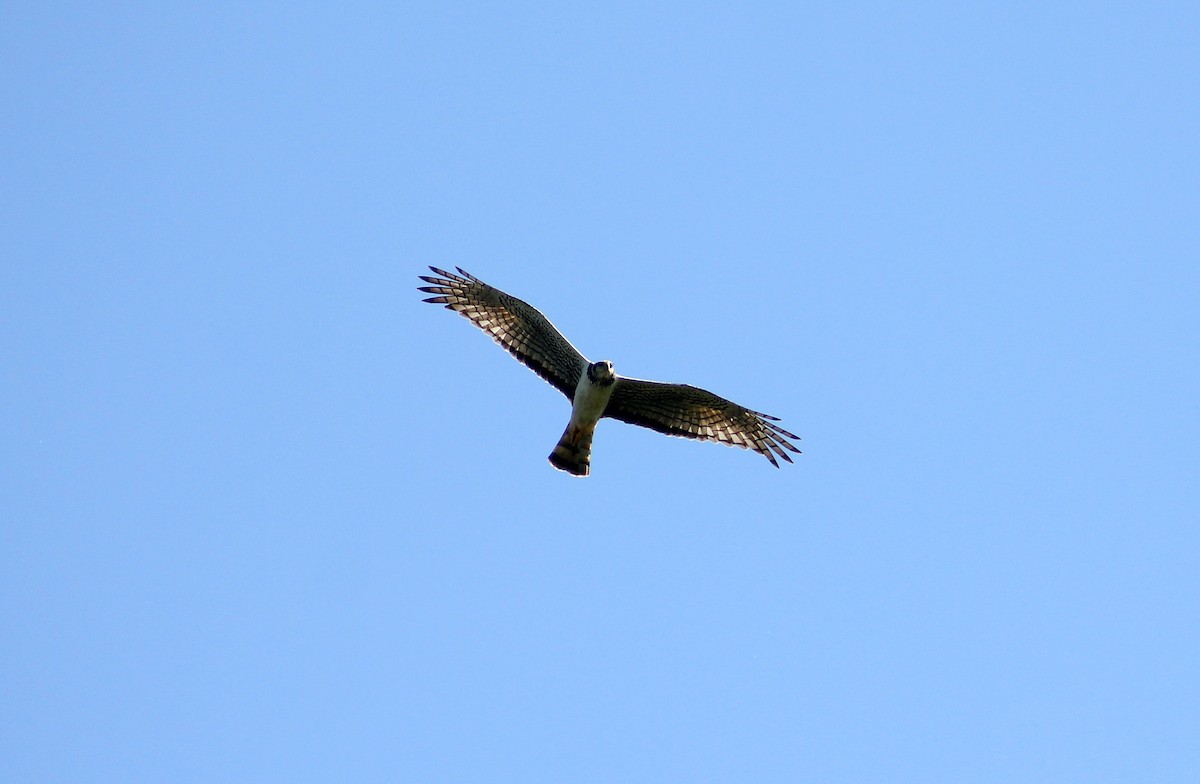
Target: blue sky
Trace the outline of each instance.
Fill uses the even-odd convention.
[[[1197,565],[1200,248],[1200,17],[1194,4],[339,4],[27,4],[0,9],[0,245],[3,469],[0,473],[0,779],[14,782],[209,781],[819,782],[1195,781],[1200,772],[1200,588]],[[457,316],[421,303],[417,277],[428,265],[459,266],[541,308],[585,354],[631,376],[692,383],[783,418],[805,453],[778,471],[754,454],[602,422],[588,479],[566,477],[545,460],[567,420],[567,401]]]

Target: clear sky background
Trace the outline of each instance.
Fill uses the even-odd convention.
[[[1067,782],[1200,781],[1200,315],[1200,12],[1196,3],[733,3],[37,4],[0,7],[0,433],[0,779],[6,782]],[[545,459],[567,421],[567,401],[458,316],[420,302],[417,277],[428,265],[459,266],[541,308],[585,354],[631,376],[692,383],[782,418],[805,452],[779,471],[752,453],[602,422],[588,479],[557,473]]]

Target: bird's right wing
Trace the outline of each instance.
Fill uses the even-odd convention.
[[[697,387],[619,377],[603,416],[646,427],[668,435],[718,442],[751,449],[763,455],[778,468],[776,454],[788,462],[793,462],[786,450],[796,453],[800,451],[787,440],[800,438],[775,424],[778,418],[751,410]]]
[[[537,310],[525,302],[484,283],[458,267],[458,275],[430,266],[431,271],[442,277],[418,276],[434,286],[419,287],[420,291],[437,295],[423,300],[430,303],[440,304],[463,315],[491,336],[497,343],[572,400],[578,381],[588,364],[586,358]]]

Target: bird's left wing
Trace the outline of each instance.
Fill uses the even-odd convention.
[[[525,302],[485,283],[457,267],[458,275],[430,266],[431,271],[442,277],[418,276],[433,286],[418,287],[420,291],[437,295],[423,300],[430,303],[440,304],[463,315],[487,333],[506,350],[569,398],[573,399],[577,383],[587,365],[587,360],[540,312]]]
[[[697,387],[618,377],[614,390],[603,415],[670,435],[718,442],[751,449],[765,456],[774,466],[779,467],[775,454],[789,462],[793,462],[786,450],[797,453],[801,451],[787,440],[800,438],[774,424],[778,418],[748,409]]]

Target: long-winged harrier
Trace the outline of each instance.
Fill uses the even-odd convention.
[[[800,452],[788,439],[799,438],[775,424],[778,418],[747,409],[707,391],[688,385],[664,383],[616,376],[611,361],[589,362],[540,312],[527,303],[486,284],[458,267],[457,275],[431,266],[431,271],[442,277],[418,276],[432,285],[418,288],[433,295],[423,301],[443,305],[471,320],[505,349],[573,401],[569,425],[548,459],[555,467],[578,476],[589,475],[592,438],[599,418],[609,417],[674,436],[713,441],[755,450],[779,468],[776,455],[792,463],[787,451]]]

